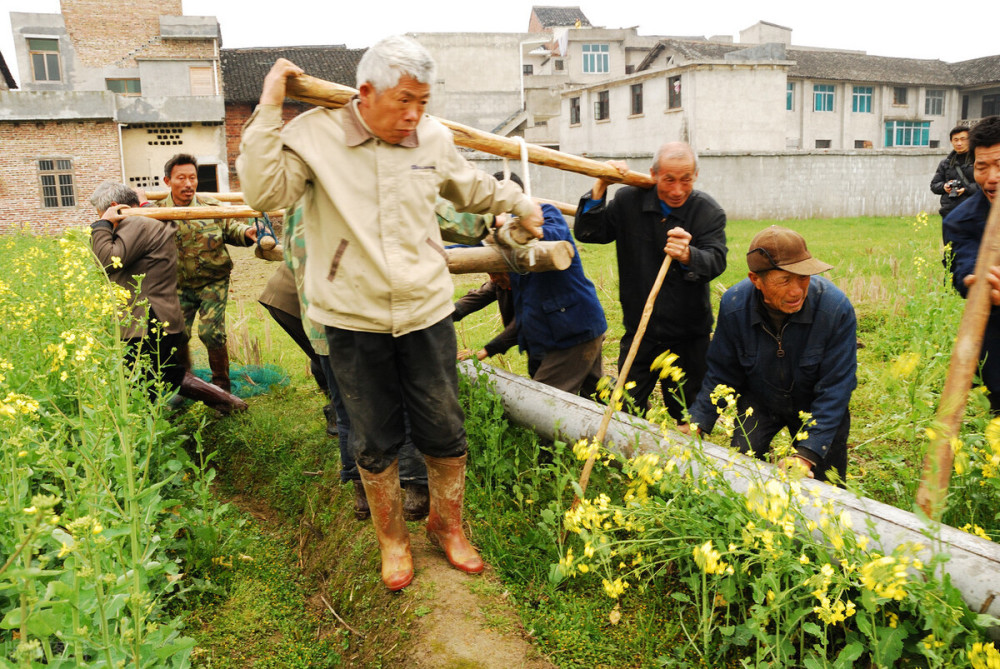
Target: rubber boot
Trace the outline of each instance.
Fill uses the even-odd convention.
[[[229,357],[228,350],[224,345],[223,347],[207,349],[209,364],[212,374],[212,383],[228,393],[231,392],[231,386],[229,372]]]
[[[354,494],[354,512],[357,520],[366,520],[371,516],[370,509],[364,487],[360,480],[353,480]]]
[[[399,484],[398,461],[395,461],[381,473],[373,473],[359,467],[359,471],[371,511],[371,516],[380,548],[381,558],[381,575],[383,582],[390,591],[397,591],[409,585],[413,578],[413,565],[410,549],[409,534],[402,516],[401,488]]]
[[[178,348],[175,354],[179,364],[183,365],[185,371],[189,373],[193,371],[190,353],[189,344],[187,340],[185,340],[184,345]]]
[[[427,486],[419,483],[403,483],[402,486],[404,494],[403,509],[403,516],[406,521],[419,521],[424,519],[428,516],[429,510],[429,492]]]
[[[185,373],[178,392],[181,396],[201,402],[225,415],[237,412],[247,411],[248,404],[240,398],[212,384],[206,382],[191,373]]]
[[[437,458],[424,455],[427,469],[430,498],[430,507],[426,530],[428,538],[443,550],[449,562],[459,570],[472,574],[477,574],[483,572],[484,564],[478,553],[465,536],[462,524],[462,511],[465,483],[466,455],[452,458]]]

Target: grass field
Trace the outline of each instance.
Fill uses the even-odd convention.
[[[470,472],[468,511],[474,534],[539,646],[562,666],[705,666],[688,631],[699,628],[718,646],[719,636],[687,602],[702,590],[668,565],[652,587],[611,600],[594,581],[553,579],[553,568],[567,557],[559,537],[559,501],[580,469],[566,446],[540,444],[532,435],[505,425],[496,405],[480,395],[466,409],[471,448],[491,455]],[[774,221],[803,233],[814,256],[835,265],[828,276],[850,296],[858,315],[859,385],[853,397],[848,484],[862,494],[905,509],[911,509],[926,444],[925,429],[931,425],[964,301],[949,286],[941,264],[940,219],[935,217]],[[246,362],[274,361],[291,371],[292,385],[271,401],[258,401],[237,427],[231,421],[212,432],[228,484],[242,494],[262,499],[291,519],[329,515],[328,504],[343,509],[348,497],[328,475],[318,482],[303,472],[336,469],[335,456],[312,427],[302,442],[303,415],[317,415],[322,402],[306,372],[305,359],[252,301],[257,293],[243,285],[229,315]],[[949,522],[999,537],[995,484],[981,458],[990,450],[982,436],[988,417],[982,392],[972,392],[967,412],[965,476],[955,476]],[[850,629],[825,637],[831,645],[829,663],[848,661],[859,642],[884,644],[893,654],[906,638],[907,657],[920,657],[915,666],[949,666],[958,656],[931,653],[911,644],[923,624],[948,619],[950,645],[965,643],[968,622],[959,623],[955,610],[915,604],[924,614],[877,610],[880,622],[862,642]],[[614,246],[579,245],[585,271],[596,286],[610,325],[604,351],[605,370],[613,370],[622,331]],[[713,284],[713,300],[746,275],[744,254],[752,236],[772,221],[731,221],[728,226],[729,267]],[[401,623],[386,617],[383,599],[372,581],[373,565],[348,566],[340,578],[363,583],[367,594],[359,600],[333,603],[351,619],[370,617],[385,626]],[[457,328],[460,348],[478,349],[502,328],[495,307],[464,318]],[[513,351],[490,362],[521,375],[526,371],[526,356]],[[455,276],[455,298],[486,280],[485,275]],[[624,486],[620,475],[606,471],[592,485],[595,492]],[[724,635],[726,663],[741,655]],[[874,662],[878,650],[865,645],[860,655]],[[749,628],[734,627],[721,634],[751,635]],[[307,580],[326,572],[306,566]],[[357,536],[330,537],[352,546]],[[359,652],[344,638],[345,654]],[[711,511],[721,517],[740,509]],[[769,662],[759,654],[751,666]],[[336,524],[321,526],[336,536]],[[365,630],[386,630],[376,622]],[[791,572],[774,576],[781,583]]]

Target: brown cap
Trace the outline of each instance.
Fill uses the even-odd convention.
[[[807,248],[804,238],[792,229],[772,225],[756,235],[751,242],[747,256],[747,261],[750,271],[759,272],[775,269],[781,269],[797,275],[814,275],[830,270],[832,266],[812,257]]]

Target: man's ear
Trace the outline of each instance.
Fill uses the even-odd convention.
[[[752,272],[748,272],[748,277],[757,289],[761,289],[762,278],[755,273],[751,271]]]

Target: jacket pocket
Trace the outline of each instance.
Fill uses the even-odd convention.
[[[448,257],[446,252],[444,248],[435,241],[428,237],[425,241],[428,245],[442,257],[447,264]]]

